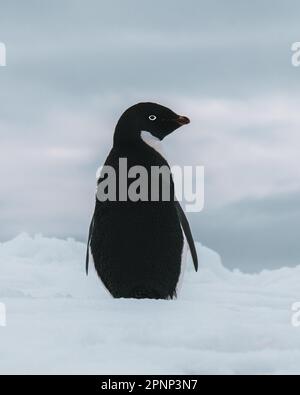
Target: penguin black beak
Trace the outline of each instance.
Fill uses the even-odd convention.
[[[181,126],[186,125],[190,123],[190,119],[187,117],[183,116],[179,116],[176,120],[177,123]]]

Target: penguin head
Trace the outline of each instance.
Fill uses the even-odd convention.
[[[182,126],[190,123],[190,121],[187,117],[178,115],[167,107],[154,103],[146,102],[148,103],[139,103],[127,109],[118,122],[117,129],[128,129],[122,131],[123,135],[129,133],[131,136],[133,133],[137,134],[142,131],[148,132],[160,140],[162,140],[171,133]]]

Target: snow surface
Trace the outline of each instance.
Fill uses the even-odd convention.
[[[190,260],[180,299],[176,301],[124,300],[112,300],[93,273],[86,279],[84,272],[85,244],[71,240],[61,240],[23,234],[13,240],[0,244],[0,303],[5,303],[7,311],[7,327],[0,327],[0,373],[89,374],[245,374],[255,373],[264,374],[300,373],[300,329],[291,325],[293,303],[300,300],[300,267],[268,271],[253,275],[244,274],[237,271],[232,272],[223,267],[219,255],[199,244],[200,270],[195,274]]]

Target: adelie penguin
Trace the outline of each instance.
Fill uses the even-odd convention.
[[[120,186],[124,180],[120,180],[120,159],[127,160],[128,169],[137,166],[141,166],[151,173],[151,169],[155,166],[170,168],[165,158],[152,146],[148,144],[143,136],[146,131],[156,139],[161,140],[180,127],[190,123],[189,118],[178,115],[166,107],[153,103],[139,103],[126,110],[118,122],[115,130],[113,147],[104,165],[109,166],[116,171],[116,199],[108,200],[96,198],[96,206],[90,228],[86,264],[86,270],[88,274],[89,255],[92,255],[96,271],[102,282],[111,295],[116,298],[127,298],[172,299],[177,297],[179,287],[184,268],[184,253],[186,240],[190,249],[196,272],[198,268],[198,260],[190,227],[184,212],[175,197],[173,180],[169,181],[170,193],[170,200],[165,200],[161,192],[156,200],[152,199],[151,181],[148,186],[148,199],[134,201],[121,197]],[[98,181],[98,188],[107,178],[102,174]],[[164,179],[162,175],[161,184],[163,190]]]

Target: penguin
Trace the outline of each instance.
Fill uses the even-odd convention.
[[[97,193],[95,208],[89,231],[86,261],[86,271],[88,275],[89,259],[91,254],[97,274],[107,290],[115,298],[156,299],[173,299],[177,298],[184,270],[185,242],[188,244],[193,260],[195,270],[198,271],[198,259],[190,226],[183,210],[175,196],[174,185],[169,164],[161,152],[145,138],[145,134],[149,135],[154,139],[159,142],[179,128],[190,123],[189,118],[177,114],[168,108],[155,103],[147,102],[136,104],[125,111],[119,120],[115,129],[112,148],[104,164],[115,170],[116,178],[116,199],[100,199]],[[161,188],[169,188],[169,199],[165,199],[161,190],[156,199],[151,199],[153,190],[152,182],[148,182],[147,199],[134,200],[121,198],[120,186],[122,182],[120,168],[120,159],[126,159],[128,169],[138,166],[143,167],[150,174],[153,167],[168,169],[170,174],[169,183],[165,182],[162,174],[160,181]],[[102,173],[98,180],[98,191],[107,178]],[[128,190],[135,180],[128,181]]]

